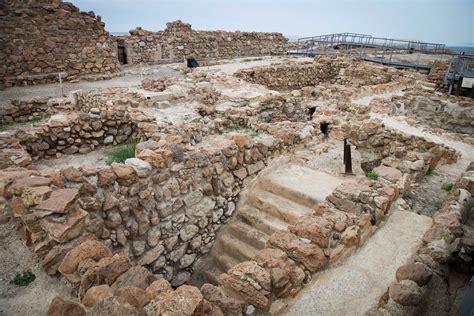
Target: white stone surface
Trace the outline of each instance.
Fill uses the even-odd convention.
[[[313,276],[313,280],[289,303],[289,307],[284,311],[283,315],[362,315],[373,306],[377,304],[379,298],[387,289],[391,282],[395,280],[395,273],[398,267],[408,262],[416,252],[421,242],[422,235],[431,226],[431,218],[406,211],[396,211],[389,218],[386,224],[377,231],[359,251],[337,266],[333,266]]]

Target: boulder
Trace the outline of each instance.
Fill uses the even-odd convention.
[[[161,168],[166,167],[169,161],[173,156],[174,155],[172,151],[164,149],[155,149],[157,150],[144,149],[137,154],[137,158],[138,158],[148,163],[152,166],[156,168]]]
[[[152,283],[156,280],[156,277],[147,269],[141,266],[134,266],[126,272],[119,276],[116,280],[112,285],[112,288],[114,291],[122,287],[127,286],[132,286],[140,288],[145,289]]]
[[[142,265],[148,265],[154,262],[163,253],[165,249],[163,245],[158,245],[145,252],[145,254],[138,260],[137,264]]]
[[[86,292],[90,288],[95,286],[104,284],[107,285],[112,285],[118,277],[127,271],[131,268],[131,264],[128,257],[123,256],[116,254],[111,257],[106,257],[101,259],[93,266],[88,269],[84,274],[81,280],[80,294],[81,298]]]
[[[152,170],[152,166],[148,163],[140,159],[136,158],[130,158],[125,161],[125,165],[130,165],[135,171],[139,177],[143,178],[149,176]]]
[[[155,281],[149,285],[146,289],[146,291],[150,293],[155,301],[159,301],[162,295],[166,293],[174,291],[170,284],[166,279],[162,278]]]
[[[266,248],[261,251],[258,254],[254,259],[258,264],[269,272],[272,278],[272,286],[277,297],[284,297],[297,292],[301,288],[305,275],[304,271],[292,260],[288,256],[285,252],[279,249],[270,248]]]
[[[414,281],[420,286],[424,286],[429,283],[431,279],[433,274],[427,267],[420,263],[414,263],[399,267],[396,272],[396,277],[397,281],[408,280]]]
[[[235,299],[225,294],[223,290],[219,287],[214,286],[214,285],[206,283],[201,288],[201,292],[204,298],[211,303],[219,307],[225,315],[234,316],[238,316],[242,315],[244,304],[243,302]]]
[[[42,202],[45,198],[49,197],[49,195],[52,191],[52,189],[48,186],[40,186],[38,187],[28,187],[24,189],[21,198],[24,204],[29,207],[30,206],[36,205]]]
[[[124,301],[133,306],[139,310],[142,310],[144,306],[150,302],[153,298],[153,295],[143,289],[132,286],[127,286],[120,288],[115,291],[115,296],[119,298],[122,301]]]
[[[70,247],[65,247],[61,245],[56,245],[58,246],[53,247],[46,255],[42,261],[41,264],[43,268],[43,270],[45,270],[47,274],[52,275],[56,274],[58,272],[58,268],[65,256],[71,249]]]
[[[283,250],[289,257],[305,266],[309,271],[314,272],[324,267],[327,263],[327,259],[322,249],[316,245],[304,242],[293,233],[286,231],[279,231],[271,235],[268,241],[268,245]]]
[[[74,203],[77,198],[79,194],[78,189],[57,189],[51,193],[50,197],[39,204],[37,208],[40,210],[48,212],[57,213],[63,214],[68,212],[70,206]]]
[[[403,175],[401,171],[395,168],[386,166],[379,166],[372,170],[375,172],[381,177],[393,183],[397,183],[402,177]]]
[[[399,304],[405,306],[415,306],[419,304],[422,298],[423,293],[421,288],[413,281],[409,280],[402,280],[402,281],[394,283],[389,287],[389,294],[392,299]]]
[[[236,265],[226,273],[221,274],[218,278],[218,282],[222,285],[225,290],[235,293],[241,299],[249,304],[253,305],[260,309],[264,310],[268,308],[270,291],[271,291],[271,275],[265,269],[261,267],[254,261],[246,261]]]
[[[130,166],[125,164],[113,163],[111,166],[112,170],[115,174],[120,185],[127,185],[132,184],[136,176],[135,173],[134,169]]]
[[[60,265],[58,271],[62,274],[66,276],[66,278],[70,279],[69,275],[73,275],[78,267],[80,262],[84,260],[89,258],[96,261],[103,258],[112,256],[112,252],[102,243],[96,240],[87,240],[77,246],[67,253]]]
[[[329,239],[332,231],[333,226],[334,226],[332,222],[321,216],[308,215],[299,217],[295,224],[289,226],[288,228],[291,232],[300,237],[306,238],[312,241],[318,245],[323,248],[327,247],[329,243]]]
[[[140,311],[133,306],[117,297],[109,297],[101,300],[95,305],[93,307],[88,314],[92,316],[117,315],[124,316],[139,316],[144,315]]]
[[[85,309],[81,304],[71,301],[66,301],[59,297],[55,297],[50,304],[47,315],[50,316],[81,316],[86,315]]]
[[[63,243],[71,240],[79,236],[83,229],[89,213],[77,207],[72,211],[71,211],[63,218],[59,218],[55,216],[49,216],[41,220],[40,221],[40,225],[48,234],[52,239],[60,243]]]
[[[112,169],[108,167],[102,169],[97,172],[97,185],[100,187],[107,187],[113,185],[116,179],[116,175],[112,170]]]
[[[90,308],[94,306],[100,302],[102,300],[113,296],[113,293],[111,289],[107,284],[102,284],[104,285],[100,285],[89,288],[85,294],[82,300],[82,303],[85,307]]]
[[[187,285],[183,285],[178,288],[173,292],[169,292],[163,295],[160,301],[157,302],[156,311],[156,315],[181,315],[185,316],[198,315],[202,314],[204,301],[201,293],[198,288],[191,286]]]
[[[15,179],[11,185],[8,189],[8,190],[11,194],[20,195],[22,194],[24,189],[28,187],[30,187],[49,186],[51,183],[51,179],[46,177],[38,176],[29,176],[31,177],[27,177],[19,178]]]

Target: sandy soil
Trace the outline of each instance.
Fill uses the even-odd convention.
[[[158,77],[175,78],[182,77],[178,69],[183,66],[180,62],[175,64],[163,65],[142,66],[138,65],[134,66],[124,67],[123,72],[123,76],[116,77],[109,80],[91,81],[82,81],[75,83],[65,82],[63,85],[64,93],[69,96],[73,90],[90,90],[98,88],[123,87],[130,87],[139,86],[143,77],[151,78]],[[60,92],[59,83],[46,84],[24,87],[13,87],[0,92],[0,104],[7,102],[12,99],[26,99],[36,97],[60,97]],[[233,74],[236,70],[277,63],[281,63],[290,57],[272,56],[258,58],[255,60],[248,58],[243,58],[234,60],[224,61],[220,64],[207,67],[206,65],[200,69],[212,71],[220,71],[229,74]],[[304,57],[302,58],[291,58],[298,61],[305,61],[313,59]]]
[[[125,70],[125,75],[113,78],[109,80],[91,81],[82,81],[75,83],[65,82],[63,85],[65,95],[69,95],[76,90],[90,90],[99,88],[122,87],[129,87],[140,86],[142,77],[140,67],[136,67]],[[46,84],[24,87],[13,87],[0,92],[0,104],[4,103],[12,99],[27,99],[37,97],[60,97],[60,89],[58,83],[52,83],[50,84]],[[153,66],[146,76],[147,77],[161,77],[174,78],[182,76],[178,72],[167,65],[160,65],[158,66]]]
[[[301,62],[308,61],[313,61],[313,58],[303,57],[289,57],[273,56],[268,56],[270,57],[265,57],[259,60],[238,59],[234,60],[230,63],[215,65],[207,67],[202,68],[211,71],[220,71],[230,75],[234,74],[237,70],[246,69],[254,67],[268,66],[274,64],[281,63],[290,59],[293,61]]]
[[[16,316],[43,315],[47,310],[52,299],[56,296],[69,297],[70,290],[63,278],[49,276],[43,270],[38,260],[34,255],[23,243],[15,229],[13,221],[0,226],[0,250],[1,254],[0,275],[0,315]],[[22,273],[28,270],[35,274],[36,279],[26,287],[21,287],[8,283],[14,278],[17,273]]]

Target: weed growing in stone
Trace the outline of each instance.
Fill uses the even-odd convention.
[[[135,157],[135,149],[136,145],[137,144],[134,143],[130,144],[120,145],[110,149],[107,153],[107,158],[106,163],[110,165],[114,162],[119,163],[123,163],[126,159]]]
[[[403,198],[406,199],[412,199],[413,197],[413,193],[411,191],[407,191],[403,193]]]
[[[447,192],[451,191],[453,187],[453,183],[451,182],[446,182],[448,183],[444,183],[442,186],[442,189],[446,191]]]
[[[248,134],[251,138],[255,138],[259,136],[259,133],[247,127],[239,126],[235,126],[237,127],[232,127],[224,129],[220,134],[225,134],[233,132],[239,133],[243,133]]]
[[[14,278],[14,279],[10,281],[10,284],[13,284],[19,286],[26,286],[28,285],[36,279],[36,276],[31,271],[27,271],[22,273],[17,273]]]
[[[431,176],[434,175],[434,171],[430,168],[429,168],[426,174],[427,176]]]
[[[379,174],[374,171],[370,171],[366,174],[367,178],[368,178],[372,180],[377,180],[379,178]]]

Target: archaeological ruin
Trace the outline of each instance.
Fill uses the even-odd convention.
[[[474,269],[474,100],[463,79],[474,64],[460,66],[457,56],[442,45],[381,46],[371,37],[359,45],[325,36],[291,42],[280,33],[209,31],[194,30],[191,25],[180,21],[169,22],[163,31],[148,31],[139,27],[120,37],[109,34],[99,16],[58,0],[0,1],[0,24],[6,35],[1,37],[0,98],[0,239],[2,263],[0,270],[0,315],[446,315],[457,315]],[[194,58],[200,67],[187,68],[187,58]]]

